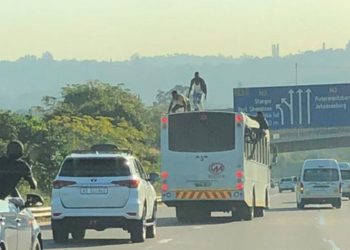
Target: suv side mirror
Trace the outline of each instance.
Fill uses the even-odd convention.
[[[39,207],[44,205],[44,202],[43,198],[39,195],[35,194],[27,194],[27,198],[25,203],[25,207]]]
[[[160,175],[157,173],[153,172],[149,174],[149,181],[152,183],[154,183],[160,180]]]

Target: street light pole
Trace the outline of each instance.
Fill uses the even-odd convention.
[[[295,83],[297,87],[298,84],[298,63],[295,63]]]

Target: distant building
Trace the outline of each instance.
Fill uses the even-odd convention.
[[[325,42],[323,42],[322,46],[322,50],[325,50],[326,48]]]
[[[272,57],[274,58],[278,58],[279,56],[279,44],[272,44]]]
[[[51,60],[49,61],[54,60],[53,56],[50,52],[46,51],[48,52],[44,52],[41,57],[42,60]]]
[[[347,44],[345,49],[349,51],[350,51],[350,39]]]

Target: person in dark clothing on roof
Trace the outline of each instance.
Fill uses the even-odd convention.
[[[175,90],[173,91],[172,92],[172,99],[168,109],[168,113],[173,112],[171,113],[176,113],[179,109],[183,108],[184,112],[186,112],[190,111],[190,104],[189,99],[184,96],[185,95],[180,94]]]
[[[259,123],[260,127],[260,129],[266,130],[267,128],[268,130],[268,123],[265,118],[262,112],[260,111],[258,111],[256,117],[254,119]]]
[[[37,183],[33,176],[32,171],[30,165],[26,161],[22,159],[23,155],[23,145],[19,140],[14,140],[9,142],[7,146],[7,155],[0,158],[0,199],[3,199],[14,192],[16,187],[22,178],[29,183],[31,189],[36,189]]]
[[[250,116],[250,118],[251,118],[259,123],[259,128],[252,128],[250,133],[251,139],[252,144],[253,142],[253,147],[250,154],[249,158],[252,159],[255,151],[256,145],[261,139],[265,137],[266,133],[266,129],[267,131],[269,129],[268,124],[262,112],[260,111],[258,111],[256,116]],[[255,135],[253,136],[252,137],[252,132]]]

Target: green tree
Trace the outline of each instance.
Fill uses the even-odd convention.
[[[94,117],[103,116],[113,118],[113,122],[117,123],[124,120],[128,121],[133,126],[139,129],[143,129],[143,120],[145,112],[145,108],[137,96],[124,89],[121,84],[117,85],[112,85],[98,81],[90,81],[85,84],[75,84],[64,87],[62,91],[62,96],[63,100],[54,104],[52,108],[53,110],[52,115],[88,115]]]
[[[23,115],[10,112],[0,112],[0,150],[4,151],[8,141],[12,139],[19,139],[25,144],[25,158],[31,162],[34,174],[38,181],[39,189],[46,194],[51,193],[51,184],[64,158],[74,150],[79,149],[88,149],[91,145],[101,143],[112,143],[121,148],[131,149],[140,159],[148,170],[159,170],[159,152],[157,148],[159,136],[159,117],[161,110],[160,106],[147,108],[142,103],[136,95],[131,94],[129,90],[123,89],[122,85],[112,85],[95,81],[82,84],[69,85],[63,88],[62,99],[47,96],[42,99],[43,107],[33,107],[30,111],[30,115]]]

